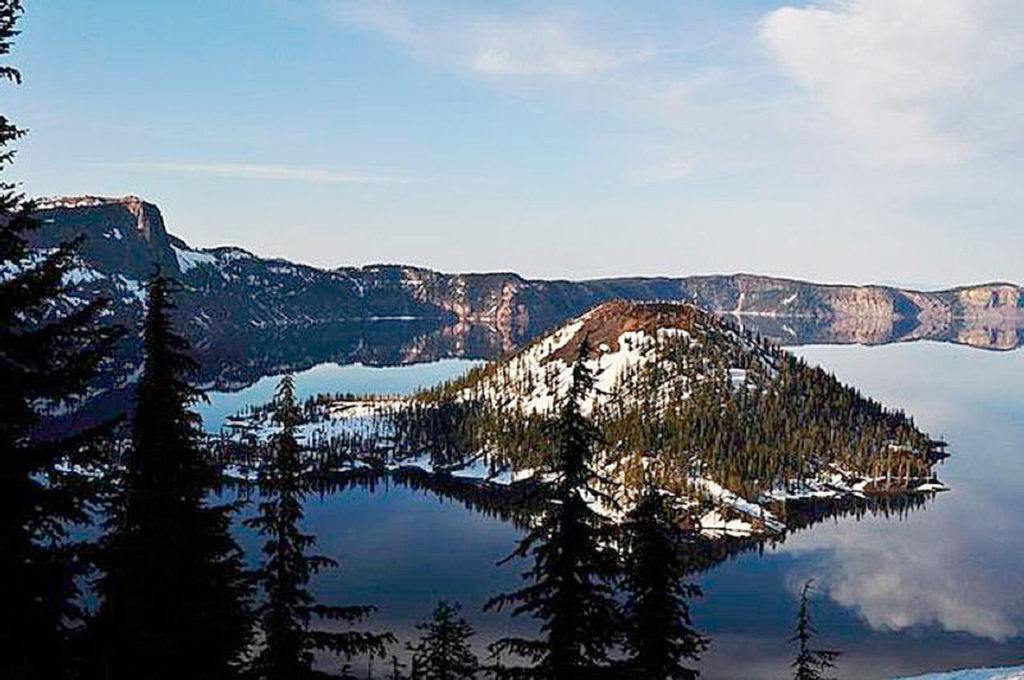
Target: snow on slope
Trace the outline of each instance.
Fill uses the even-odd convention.
[[[630,383],[638,373],[659,361],[659,353],[667,346],[681,341],[691,350],[700,349],[703,334],[698,332],[703,313],[686,303],[638,303],[612,302],[602,304],[510,357],[463,390],[462,398],[468,400],[482,399],[493,405],[533,414],[551,413],[568,390],[572,379],[572,364],[581,341],[585,336],[594,351],[587,363],[596,376],[594,397],[582,406],[583,413],[591,413],[595,408],[628,398],[637,386]],[[704,379],[704,367],[694,364],[684,372],[662,360],[662,367],[666,369],[666,379],[659,387],[661,400],[672,394],[686,396],[688,383]],[[737,333],[725,331],[727,341],[739,351],[752,356],[759,356],[755,346]],[[747,370],[732,366],[728,374],[734,389],[742,388],[747,382]],[[774,369],[765,360],[763,367],[768,373]]]
[[[757,373],[763,378],[777,373],[771,359],[753,341],[730,329],[716,324],[695,306],[684,303],[651,303],[615,302],[602,304],[487,370],[477,379],[469,378],[455,398],[531,415],[552,413],[568,391],[572,378],[572,364],[585,337],[593,352],[587,363],[596,375],[594,397],[582,406],[583,413],[626,405],[635,399],[647,398],[651,385],[648,380],[652,370],[664,369],[654,395],[655,403],[666,405],[670,399],[689,399],[692,387],[722,368],[714,366],[714,357],[733,356],[757,366],[757,372],[733,365],[723,369],[732,390],[756,389]],[[679,500],[688,506],[700,499],[712,508],[701,513],[701,527],[704,534],[714,538],[741,537],[785,531],[785,524],[763,505],[744,499],[711,479],[695,476],[687,481],[693,497]],[[608,492],[617,497],[630,492],[624,478],[630,463],[623,465],[610,452],[598,464],[599,476],[613,483]],[[686,358],[668,362],[665,352],[685,350]],[[619,511],[594,506],[596,510],[611,516],[620,515]],[[530,476],[519,470],[513,470],[517,479]],[[640,462],[645,468],[654,458],[643,458]],[[617,500],[628,505],[628,500],[624,495]]]
[[[185,273],[198,266],[205,265],[212,265],[217,263],[217,257],[213,254],[186,249],[172,245],[171,247],[175,254],[181,272]]]
[[[1024,665],[1014,667],[992,668],[967,669],[936,673],[910,677],[895,678],[892,680],[1024,680]]]

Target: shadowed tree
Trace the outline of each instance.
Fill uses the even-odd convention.
[[[89,382],[117,339],[117,331],[98,327],[97,320],[106,302],[96,301],[64,312],[71,289],[63,283],[74,265],[76,241],[45,252],[31,249],[27,237],[39,226],[32,216],[34,207],[12,182],[0,181],[0,604],[0,677],[16,680],[61,678],[69,668],[68,643],[81,622],[75,578],[82,570],[81,552],[69,541],[68,528],[87,520],[86,507],[92,486],[68,469],[96,462],[107,425],[60,439],[45,436],[38,426],[47,408],[67,405],[84,396]],[[9,54],[23,6],[16,0],[0,0],[0,57]],[[0,171],[7,169],[16,154],[9,146],[25,133],[0,114]],[[20,84],[20,73],[13,67],[0,64],[0,80]]]
[[[229,533],[231,507],[211,505],[206,498],[217,477],[200,444],[200,420],[191,407],[203,394],[187,381],[197,367],[187,355],[187,344],[171,327],[167,279],[157,275],[149,283],[148,307],[143,335],[145,357],[133,426],[133,435],[118,492],[110,501],[108,531],[101,547],[101,564],[105,572],[98,584],[103,599],[95,626],[100,659],[96,665],[100,677],[111,679],[134,678],[227,678],[237,675],[238,661],[249,640],[248,585],[241,552]]]
[[[789,642],[798,644],[798,655],[791,665],[794,670],[794,680],[834,680],[827,675],[831,669],[835,668],[835,662],[841,653],[837,651],[813,649],[810,642],[817,632],[811,619],[809,598],[813,583],[810,579],[805,583],[801,592],[800,604],[793,636]]]
[[[388,676],[389,680],[404,680],[405,677],[402,672],[407,665],[399,661],[398,657],[393,655],[390,662],[391,670]]]
[[[607,660],[607,653],[616,641],[620,610],[614,596],[613,585],[618,569],[616,554],[608,547],[613,536],[606,520],[590,506],[588,499],[612,502],[596,488],[597,479],[591,466],[595,447],[601,435],[582,411],[582,404],[593,395],[595,377],[586,362],[591,352],[586,338],[579,347],[573,367],[571,384],[562,402],[552,433],[556,443],[553,459],[540,473],[553,478],[551,494],[536,525],[507,559],[532,555],[534,565],[522,575],[529,584],[518,591],[493,598],[484,608],[491,610],[511,607],[513,615],[530,614],[541,621],[542,639],[507,638],[492,646],[495,652],[508,652],[534,661],[533,676],[547,678],[594,677]]]
[[[413,680],[472,680],[480,668],[478,660],[471,650],[469,642],[474,632],[468,623],[459,614],[459,606],[440,601],[433,612],[431,620],[417,626],[424,633],[415,645],[410,645],[409,649],[413,654]]]
[[[265,601],[255,612],[265,641],[250,668],[252,677],[270,680],[298,680],[331,676],[313,669],[314,651],[324,651],[348,659],[358,655],[385,656],[386,646],[395,640],[391,635],[347,630],[333,631],[310,628],[312,619],[350,624],[364,619],[375,610],[369,606],[329,606],[316,603],[307,586],[310,577],[325,568],[336,566],[335,562],[325,557],[307,554],[316,542],[315,537],[301,532],[300,525],[304,515],[303,503],[309,484],[304,473],[300,447],[295,433],[301,415],[295,398],[293,377],[283,377],[277,392],[275,418],[281,429],[270,443],[260,469],[261,499],[258,516],[246,521],[246,525],[257,530],[266,540],[263,547],[264,561],[256,575],[265,593]]]
[[[693,532],[683,531],[669,511],[661,491],[648,482],[638,503],[628,516],[623,528],[624,570],[623,586],[627,596],[625,607],[626,620],[624,648],[630,658],[627,667],[635,677],[650,680],[692,680],[700,676],[697,671],[682,665],[684,660],[696,661],[708,643],[708,639],[693,627],[688,602],[702,593],[698,586],[682,582],[686,571],[679,552],[694,540]]]

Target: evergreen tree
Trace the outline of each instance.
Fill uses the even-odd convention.
[[[126,678],[229,678],[237,674],[238,660],[249,640],[248,585],[241,552],[229,533],[231,508],[209,504],[206,498],[216,476],[200,444],[200,420],[191,407],[203,395],[187,381],[197,367],[187,355],[188,344],[171,327],[167,279],[157,275],[149,283],[148,307],[143,335],[145,357],[134,420],[132,443],[118,491],[109,506],[108,532],[100,551],[105,572],[98,585],[103,600],[97,616],[98,674],[106,680]]]
[[[553,477],[553,490],[537,524],[520,543],[517,549],[508,559],[533,555],[533,566],[522,575],[530,584],[518,591],[493,598],[486,606],[487,610],[511,606],[513,615],[528,613],[541,620],[542,639],[506,638],[494,648],[528,658],[536,664],[534,675],[545,678],[594,676],[607,660],[607,651],[616,641],[620,608],[614,598],[613,585],[618,569],[616,556],[608,546],[612,537],[607,521],[589,506],[588,500],[595,499],[612,503],[596,486],[597,480],[591,466],[594,450],[601,436],[582,410],[582,404],[593,395],[595,378],[586,362],[591,350],[585,338],[578,349],[572,372],[572,380],[553,428],[556,455],[541,473]]]
[[[809,602],[813,581],[807,581],[804,585],[801,593],[800,604],[793,636],[789,642],[798,644],[798,655],[791,665],[794,670],[794,680],[832,680],[827,674],[829,670],[835,668],[835,662],[841,653],[837,651],[813,649],[811,645],[811,640],[817,632],[812,623]]]
[[[251,668],[253,677],[269,680],[300,680],[324,676],[312,670],[315,650],[323,650],[348,659],[356,655],[370,654],[384,657],[386,645],[394,640],[391,635],[352,631],[334,632],[310,629],[312,618],[351,623],[364,619],[375,610],[368,606],[328,606],[315,603],[307,587],[310,577],[326,567],[336,566],[335,562],[325,557],[310,555],[306,552],[316,544],[315,537],[301,532],[300,524],[304,515],[303,502],[308,488],[295,431],[300,419],[300,411],[295,398],[293,378],[289,375],[282,379],[277,393],[275,419],[282,429],[271,442],[260,470],[261,499],[258,516],[245,522],[247,526],[257,529],[266,539],[263,549],[265,560],[257,575],[267,599],[256,611],[265,642]]]
[[[95,461],[105,426],[58,440],[40,431],[41,414],[48,408],[80,399],[118,336],[115,330],[99,328],[97,321],[105,301],[96,301],[66,313],[60,311],[68,289],[63,279],[74,265],[75,241],[46,252],[32,250],[28,238],[39,225],[32,215],[34,207],[12,182],[0,181],[0,603],[0,677],[17,680],[62,678],[68,668],[68,644],[82,617],[74,603],[78,592],[74,579],[82,570],[81,552],[68,540],[68,527],[88,520],[85,511],[90,489],[78,475],[63,473],[60,463],[87,464]],[[0,0],[0,57],[9,54],[22,12],[20,0]],[[0,171],[7,169],[16,154],[9,146],[25,133],[0,114]],[[20,72],[12,67],[0,64],[0,80],[20,84]]]
[[[433,612],[431,620],[416,627],[424,633],[416,645],[410,645],[409,650],[413,652],[413,680],[472,680],[479,669],[479,664],[469,645],[469,640],[474,634],[472,628],[459,614],[459,606],[441,600]]]
[[[691,532],[684,532],[668,511],[663,496],[656,487],[648,482],[636,507],[631,511],[623,528],[623,544],[625,555],[623,587],[627,594],[626,604],[625,649],[630,656],[628,666],[636,677],[651,680],[680,679],[693,680],[699,676],[698,671],[682,666],[683,659],[696,661],[708,643],[707,638],[693,627],[689,609],[689,600],[702,594],[697,585],[683,583],[685,568],[678,552],[695,539]]]
[[[405,677],[401,671],[406,667],[406,664],[400,662],[397,656],[392,655],[391,660],[391,672],[387,677],[391,680],[404,680]]]

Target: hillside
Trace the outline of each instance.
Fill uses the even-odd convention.
[[[584,338],[593,349],[588,364],[597,376],[593,398],[582,407],[604,431],[610,461],[652,453],[673,479],[707,476],[748,498],[779,494],[808,482],[818,482],[835,473],[858,478],[859,489],[888,490],[912,488],[930,478],[931,442],[903,413],[889,411],[828,375],[780,349],[741,332],[723,320],[686,303],[638,303],[617,301],[603,304],[537,340],[517,353],[420,396],[429,403],[472,405],[472,415],[465,429],[468,448],[478,448],[517,467],[531,467],[550,452],[541,426],[558,408],[571,380],[571,364]]]

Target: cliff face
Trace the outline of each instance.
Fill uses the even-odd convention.
[[[80,236],[85,236],[80,251],[85,262],[105,273],[119,273],[136,279],[148,277],[154,271],[154,263],[175,276],[180,273],[160,211],[157,207],[136,197],[109,198],[87,196],[83,197],[48,199],[39,202],[42,228],[32,235],[33,245],[48,246]]]
[[[598,304],[612,299],[690,301],[707,310],[732,315],[741,323],[785,343],[832,341],[870,343],[932,338],[1003,350],[1019,345],[1024,324],[1024,296],[1019,285],[987,284],[931,293],[886,287],[826,285],[747,274],[712,276],[601,279],[584,281],[528,280],[512,273],[446,274],[420,268],[394,265],[321,269],[277,259],[262,258],[237,248],[193,249],[167,232],[159,208],[136,197],[110,198],[86,197],[47,200],[40,204],[41,229],[33,236],[36,246],[45,247],[82,235],[82,275],[90,280],[90,292],[112,298],[117,319],[133,319],[141,313],[140,283],[158,266],[182,282],[178,303],[189,333],[201,349],[259,329],[389,319],[431,320],[445,327],[455,346],[465,346],[468,329],[483,326],[498,351],[508,351],[526,340]],[[434,343],[419,341],[414,345],[429,346]]]
[[[1020,287],[1007,284],[991,284],[955,290],[957,301],[965,311],[974,312],[1024,307],[1024,301],[1022,301],[1022,291]]]
[[[739,322],[784,343],[825,342],[877,344],[902,340],[931,339],[957,342],[993,349],[1009,349],[1019,345],[1024,318],[1020,286],[993,284],[936,292],[925,292],[875,286],[839,286],[740,274],[734,275],[669,278],[633,278],[580,281],[531,281],[512,275],[499,282],[478,275],[460,276],[462,287],[475,291],[473,297],[461,292],[454,298],[435,288],[426,290],[423,299],[449,309],[465,322],[489,323],[513,345],[609,299],[691,301],[704,309],[734,316]],[[762,330],[777,326],[777,331]]]

